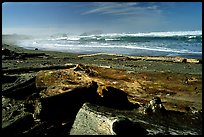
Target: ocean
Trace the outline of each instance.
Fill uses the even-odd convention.
[[[160,32],[138,33],[116,33],[98,34],[94,34],[74,35],[62,34],[25,40],[21,40],[18,44],[22,47],[29,49],[33,49],[38,48],[39,50],[62,51],[60,52],[79,53],[87,54],[98,53],[107,53],[125,55],[151,56],[178,56],[190,58],[202,58],[202,31],[179,31],[175,32]]]

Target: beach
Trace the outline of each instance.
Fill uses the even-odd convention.
[[[7,126],[4,127],[6,134],[8,125],[8,113],[12,112],[12,108],[15,108],[15,102],[20,100],[20,104],[24,104],[24,100],[29,100],[33,95],[35,91],[32,91],[22,98],[18,99],[14,97],[21,91],[20,83],[25,87],[21,87],[24,92],[29,89],[29,83],[24,85],[22,84],[40,75],[39,71],[50,71],[50,73],[57,73],[64,70],[69,72],[69,69],[78,67],[87,73],[85,69],[95,72],[93,74],[88,72],[88,75],[82,76],[89,80],[90,79],[98,83],[103,83],[103,86],[112,87],[125,92],[129,102],[143,106],[147,103],[154,97],[159,97],[164,102],[163,105],[167,111],[182,113],[181,115],[191,113],[196,115],[192,115],[188,116],[197,120],[188,120],[182,124],[186,126],[191,122],[189,126],[194,132],[196,134],[200,134],[202,126],[202,117],[200,120],[200,115],[202,115],[202,59],[190,58],[185,58],[177,56],[134,56],[117,54],[103,53],[84,54],[52,51],[39,50],[39,48],[27,49],[17,46],[14,42],[3,40],[2,47],[2,70],[3,74],[2,85],[2,100],[14,100],[14,101],[3,101],[3,118],[2,116],[3,126],[7,121]],[[176,120],[172,120],[172,127],[177,127],[181,128],[182,122],[175,124]],[[6,111],[7,106],[10,105],[11,107],[10,111]],[[34,80],[34,85],[31,84],[31,87],[37,84],[35,83],[40,82]],[[38,91],[35,95],[40,92],[47,92],[44,90]],[[30,134],[32,130],[24,133]],[[15,90],[16,86],[20,90]],[[39,135],[44,132],[39,131]],[[83,79],[81,83],[86,82]],[[15,115],[9,119],[15,118]],[[47,77],[42,77],[46,79],[44,79],[45,82]],[[55,133],[59,133],[58,129]],[[79,72],[81,76],[83,73]],[[64,71],[62,75],[64,77]],[[23,131],[19,133],[21,135]],[[56,82],[58,78],[56,77]]]

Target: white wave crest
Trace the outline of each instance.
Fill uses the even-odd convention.
[[[193,36],[202,35],[202,31],[178,31],[174,32],[155,32],[139,33],[115,33],[101,34],[98,36],[113,37],[118,37],[127,36],[131,36],[144,37],[142,36],[151,37],[164,37],[179,36],[186,36],[191,35]]]

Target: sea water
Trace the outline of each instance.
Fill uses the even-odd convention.
[[[176,32],[160,32],[138,33],[110,33],[102,34],[70,35],[64,34],[38,38],[34,39],[24,40],[20,41],[19,45],[25,48],[29,49],[33,49],[38,48],[39,50],[62,51],[60,52],[83,53],[87,54],[96,53],[106,53],[128,55],[151,56],[179,56],[193,58],[202,58],[202,31],[178,31]]]

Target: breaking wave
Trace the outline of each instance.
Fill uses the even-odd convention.
[[[138,33],[112,33],[106,34],[84,35],[75,35],[57,36],[46,38],[37,39],[21,41],[19,45],[23,47],[32,49],[33,48],[37,48],[45,50],[50,50],[67,52],[88,53],[86,52],[93,53],[103,52],[119,54],[144,55],[173,55],[190,54],[194,54],[202,56],[202,31],[180,31],[178,32],[160,32]]]

